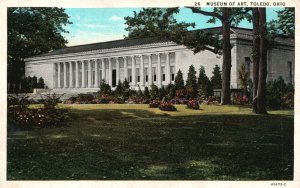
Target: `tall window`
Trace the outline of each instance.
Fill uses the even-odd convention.
[[[165,67],[161,67],[162,77],[162,81],[165,81]]]
[[[136,68],[136,78],[137,82],[140,82],[140,73],[139,68]]]
[[[290,82],[291,84],[293,79],[292,76],[292,62],[290,61],[287,62],[288,64],[289,78]]]
[[[170,67],[171,75],[171,81],[174,81],[175,79],[175,67],[173,66]]]
[[[155,83],[156,79],[156,67],[154,67],[152,68],[153,76],[153,80]]]

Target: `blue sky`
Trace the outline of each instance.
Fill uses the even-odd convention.
[[[66,8],[66,12],[70,17],[70,21],[74,23],[65,27],[70,32],[63,35],[68,39],[69,43],[68,42],[67,46],[71,46],[92,43],[114,40],[121,39],[128,33],[125,30],[126,26],[125,24],[124,17],[129,16],[133,16],[133,11],[138,11],[142,8]],[[220,26],[220,23],[212,24],[206,23],[209,17],[196,14],[192,13],[190,9],[182,8],[179,14],[176,15],[176,19],[179,21],[192,22],[196,22],[196,29]],[[277,14],[275,11],[282,9],[280,8],[267,8],[267,20],[277,19]],[[244,21],[238,26],[247,28],[251,28],[251,23]]]

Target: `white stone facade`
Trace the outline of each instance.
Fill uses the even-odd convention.
[[[56,92],[71,92],[69,93],[93,92],[98,91],[100,82],[103,78],[113,88],[117,85],[118,80],[123,81],[126,77],[132,88],[137,89],[139,85],[141,89],[154,83],[159,87],[173,83],[177,72],[179,69],[183,72],[184,80],[186,80],[188,71],[190,65],[194,65],[198,73],[198,71],[201,65],[205,67],[207,76],[211,77],[214,66],[218,65],[222,68],[222,56],[213,53],[209,51],[205,51],[195,54],[184,46],[171,42],[157,42],[141,45],[78,52],[76,53],[69,53],[54,55],[47,55],[36,57],[26,59],[25,71],[27,76],[43,77],[48,88]],[[281,42],[276,47],[269,50],[268,61],[268,80],[274,79],[281,75],[287,82],[294,82],[294,66],[295,62],[294,55],[294,46],[293,42]],[[232,30],[231,40],[232,46],[231,88],[239,88],[238,71],[241,63],[245,63],[245,59],[251,56],[252,47],[251,39],[251,35]],[[251,61],[248,67],[251,73]]]

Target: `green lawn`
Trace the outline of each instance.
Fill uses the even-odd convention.
[[[63,108],[70,108],[72,119],[68,125],[61,127],[27,131],[8,130],[7,148],[8,152],[7,161],[7,179],[12,180],[60,180],[64,179],[93,180],[101,180],[106,179],[111,180],[124,179],[133,180],[137,179],[210,180],[293,180],[293,142],[294,136],[293,111],[274,111],[267,115],[253,115],[249,107],[225,106],[210,106],[202,105],[200,110],[190,110],[183,106],[176,106],[178,110],[174,112],[164,112],[157,109],[151,109],[146,105],[59,105]]]

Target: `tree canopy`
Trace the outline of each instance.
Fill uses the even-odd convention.
[[[24,58],[30,57],[64,47],[67,41],[62,35],[62,33],[67,33],[64,26],[71,23],[69,20],[69,16],[65,13],[65,9],[53,7],[49,8],[21,7],[17,8],[8,8],[8,51],[8,82],[19,83],[21,78],[24,74]]]

